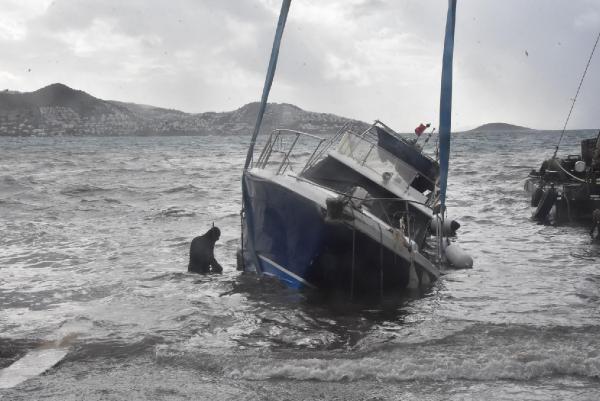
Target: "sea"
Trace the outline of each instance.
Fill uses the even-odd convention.
[[[348,300],[331,302],[313,294],[284,288],[279,282],[237,272],[235,253],[240,239],[241,173],[249,138],[232,136],[0,138],[0,398],[4,400],[580,400],[600,400],[600,245],[591,242],[588,227],[543,225],[531,220],[530,196],[522,189],[528,173],[553,154],[560,132],[457,134],[453,137],[448,192],[449,215],[461,223],[457,241],[475,259],[472,270],[447,270],[432,286],[416,294],[367,303]],[[186,272],[191,239],[206,232],[214,223],[223,233],[214,253],[225,269],[222,275],[201,276]],[[563,139],[559,154],[579,154],[579,141],[596,133],[569,131]]]

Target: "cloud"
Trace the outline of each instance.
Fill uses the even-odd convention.
[[[193,112],[234,109],[260,97],[281,1],[277,0],[202,1],[190,0],[137,0],[25,1],[7,0],[0,21],[0,49],[3,55],[0,77],[0,87],[31,91],[53,82],[62,82],[103,98],[151,104]],[[329,112],[370,121],[379,117],[399,130],[411,130],[420,120],[437,121],[446,3],[435,0],[330,0],[294,0],[289,14],[271,101],[294,103],[309,110]],[[488,2],[461,0],[458,5],[455,57],[454,124],[460,129],[491,121],[503,121],[543,128],[560,128],[588,57],[599,24],[600,2],[588,0],[553,0]],[[600,100],[600,62],[593,60],[573,118],[572,127],[600,126],[596,105]]]
[[[52,0],[4,0],[2,12],[0,15],[0,40],[22,40],[26,35],[28,22],[33,18],[44,13],[48,8]]]

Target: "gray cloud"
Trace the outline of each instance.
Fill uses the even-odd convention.
[[[103,98],[138,102],[195,112],[232,109],[259,99],[280,4],[279,0],[199,1],[189,0],[71,1],[35,2],[6,0],[6,11],[0,32],[0,46],[3,56],[0,66],[0,87],[29,91],[53,82],[62,82]],[[379,117],[401,130],[409,130],[422,120],[436,123],[439,104],[439,81],[446,2],[439,0],[341,0],[335,1],[293,0],[271,100],[294,103],[306,109],[334,113],[369,121]],[[600,2],[589,0],[562,1],[558,0],[504,1],[459,0],[455,55],[454,127],[463,128],[494,120],[544,128],[561,128],[600,25]],[[572,119],[571,127],[599,127],[600,53],[592,64]]]

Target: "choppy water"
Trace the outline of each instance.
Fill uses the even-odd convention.
[[[600,397],[600,246],[590,243],[586,227],[547,227],[532,222],[522,180],[550,154],[557,140],[557,133],[530,134],[458,135],[453,142],[449,192],[451,215],[461,220],[460,243],[475,257],[475,269],[449,272],[421,297],[391,302],[378,306],[320,304],[312,298],[235,272],[235,256],[239,233],[240,175],[247,139],[210,137],[130,138],[0,138],[0,369],[45,342],[67,338],[68,356],[54,368],[11,389],[0,389],[0,398],[19,400],[43,399],[62,400],[161,399],[253,400],[548,399],[594,400]],[[203,277],[186,273],[189,240],[207,230],[214,221],[224,232],[215,252],[226,270],[220,277]],[[576,154],[580,135],[570,134],[565,141]]]

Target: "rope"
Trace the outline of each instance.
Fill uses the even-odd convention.
[[[552,159],[556,158],[557,153],[563,137],[569,120],[581,88],[589,66],[593,57],[596,48],[600,37],[600,32],[599,32],[590,55],[586,65],[585,69],[578,86],[575,97],[573,99],[572,104],[565,122],[562,130],[561,135],[557,144]]]
[[[428,135],[423,144],[421,148],[421,150],[424,150],[425,147],[429,141],[432,135],[435,133],[436,129],[437,128],[433,128],[433,129]]]
[[[380,283],[379,281],[380,287],[380,299],[383,299],[383,254],[384,250],[383,245],[383,234],[382,229],[380,224],[378,224],[378,226],[380,234]]]
[[[586,181],[580,178],[575,176],[565,169],[564,169],[560,163],[557,164],[557,165],[562,171],[573,179],[580,182],[585,183]]]
[[[350,293],[351,299],[354,299],[355,276],[355,250],[356,232],[356,228],[354,224],[352,226],[353,229],[352,234],[352,251],[351,272],[351,284]],[[354,220],[354,210],[355,209],[351,208],[352,214]]]
[[[569,194],[565,194],[563,191],[563,196],[566,202],[567,207],[567,211],[569,222],[572,222],[572,218],[571,214],[570,203],[568,196],[567,195]]]

